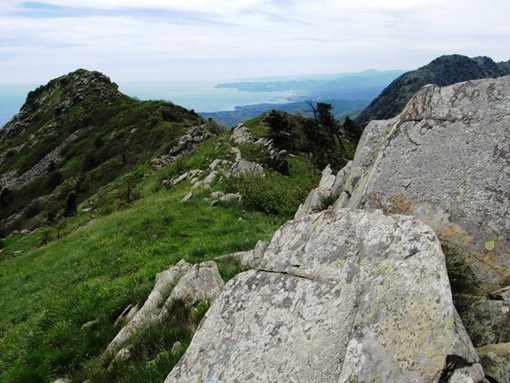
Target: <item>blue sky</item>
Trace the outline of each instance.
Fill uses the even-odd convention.
[[[443,54],[458,53],[470,56],[487,55],[498,61],[509,60],[508,43],[510,39],[510,0],[349,0],[99,0],[53,0],[31,1],[3,0],[0,4],[0,84],[42,84],[53,78],[79,68],[102,71],[118,83],[133,82],[208,80],[217,81],[268,76],[349,72],[373,68],[381,70],[394,69],[414,69]]]

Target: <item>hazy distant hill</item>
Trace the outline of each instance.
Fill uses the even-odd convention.
[[[416,70],[405,73],[396,79],[375,99],[371,103],[354,121],[358,126],[363,127],[371,120],[376,119],[385,119],[393,117],[400,113],[404,107],[414,94],[425,85],[430,84],[434,84],[442,86],[449,85],[463,81],[493,77],[497,77],[510,74],[510,61],[505,62],[495,63],[491,58],[485,57],[479,57],[471,58],[460,55],[445,55],[434,60],[430,63]]]
[[[400,70],[384,71],[368,70],[363,72],[353,73],[347,73],[324,76],[302,76],[295,78],[256,79],[248,81],[226,83],[218,84],[217,87],[249,92],[280,92],[291,91],[293,94],[288,103],[244,105],[239,105],[232,111],[222,111],[199,114],[205,118],[211,118],[229,127],[256,116],[268,110],[275,109],[292,113],[296,112],[308,114],[309,108],[305,101],[309,100],[325,102],[332,104],[334,108],[334,113],[338,115],[354,117],[393,80],[405,71]]]
[[[268,103],[251,105],[239,106],[232,111],[223,111],[207,113],[198,113],[205,119],[211,118],[227,127],[231,127],[236,125],[240,122],[245,121],[269,110],[275,109],[290,113],[299,113],[311,116],[311,111],[309,105],[304,101],[281,104],[274,104]],[[364,108],[369,104],[369,100],[331,100],[327,99],[320,101],[330,103],[333,107],[333,112],[337,115],[343,116],[343,120],[348,115],[353,118]]]
[[[401,70],[384,71],[368,70],[363,72],[353,73],[349,73],[327,76],[321,76],[301,79],[262,81],[251,81],[224,83],[216,85],[219,88],[229,88],[251,92],[257,92],[280,91],[290,90],[296,92],[296,98],[300,99],[304,97],[313,98],[320,97],[324,99],[343,99],[348,100],[371,99],[377,95],[388,83],[405,72]]]

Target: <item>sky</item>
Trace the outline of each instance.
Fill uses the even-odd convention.
[[[369,69],[386,70],[397,69],[412,70],[424,65],[441,55],[457,53],[472,57],[484,55],[499,61],[509,60],[510,22],[510,0],[212,0],[48,0],[34,1],[0,0],[0,84],[45,84],[51,79],[80,68],[102,71],[116,82],[197,81],[218,81],[273,76],[353,72]]]

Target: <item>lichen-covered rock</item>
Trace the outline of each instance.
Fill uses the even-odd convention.
[[[261,176],[264,176],[264,169],[260,164],[252,162],[242,159],[234,163],[230,171],[230,175],[235,176],[239,176],[245,174],[253,174]]]
[[[242,273],[229,282],[225,290],[211,307],[186,353],[164,382],[371,382],[483,382],[483,374],[477,355],[461,323],[453,304],[442,251],[439,242],[430,228],[415,219],[399,215],[388,216],[379,211],[330,210],[289,222],[277,231],[262,258],[258,269]]]
[[[486,376],[492,378],[491,382],[504,383],[510,383],[510,343],[500,343],[502,344],[488,345],[476,349],[482,362]]]
[[[379,208],[390,213],[400,213],[414,216],[431,226],[446,247],[447,257],[453,254],[461,261],[464,274],[470,282],[465,286],[470,292],[485,293],[507,286],[510,282],[509,254],[510,242],[510,130],[510,76],[498,78],[464,82],[445,87],[427,86],[414,97],[398,117],[387,121],[374,121],[366,128],[353,162],[353,169],[358,169],[348,180],[346,186],[355,185],[350,197],[344,200],[340,207]]]
[[[471,299],[465,297],[462,299],[457,298],[456,305],[459,313],[466,329],[470,336],[473,343],[476,347],[484,346],[488,344],[505,343],[510,341],[510,301],[500,300],[492,300],[475,297]]]

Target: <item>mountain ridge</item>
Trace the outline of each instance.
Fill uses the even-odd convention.
[[[441,56],[416,70],[407,72],[396,79],[381,92],[354,120],[355,124],[360,127],[366,126],[370,120],[379,119],[388,119],[394,117],[402,111],[404,107],[414,94],[424,86],[428,84],[433,84],[441,86],[450,85],[459,82],[490,77],[497,77],[510,74],[510,61],[496,63],[491,58],[483,56],[471,58],[462,55],[454,54]]]

